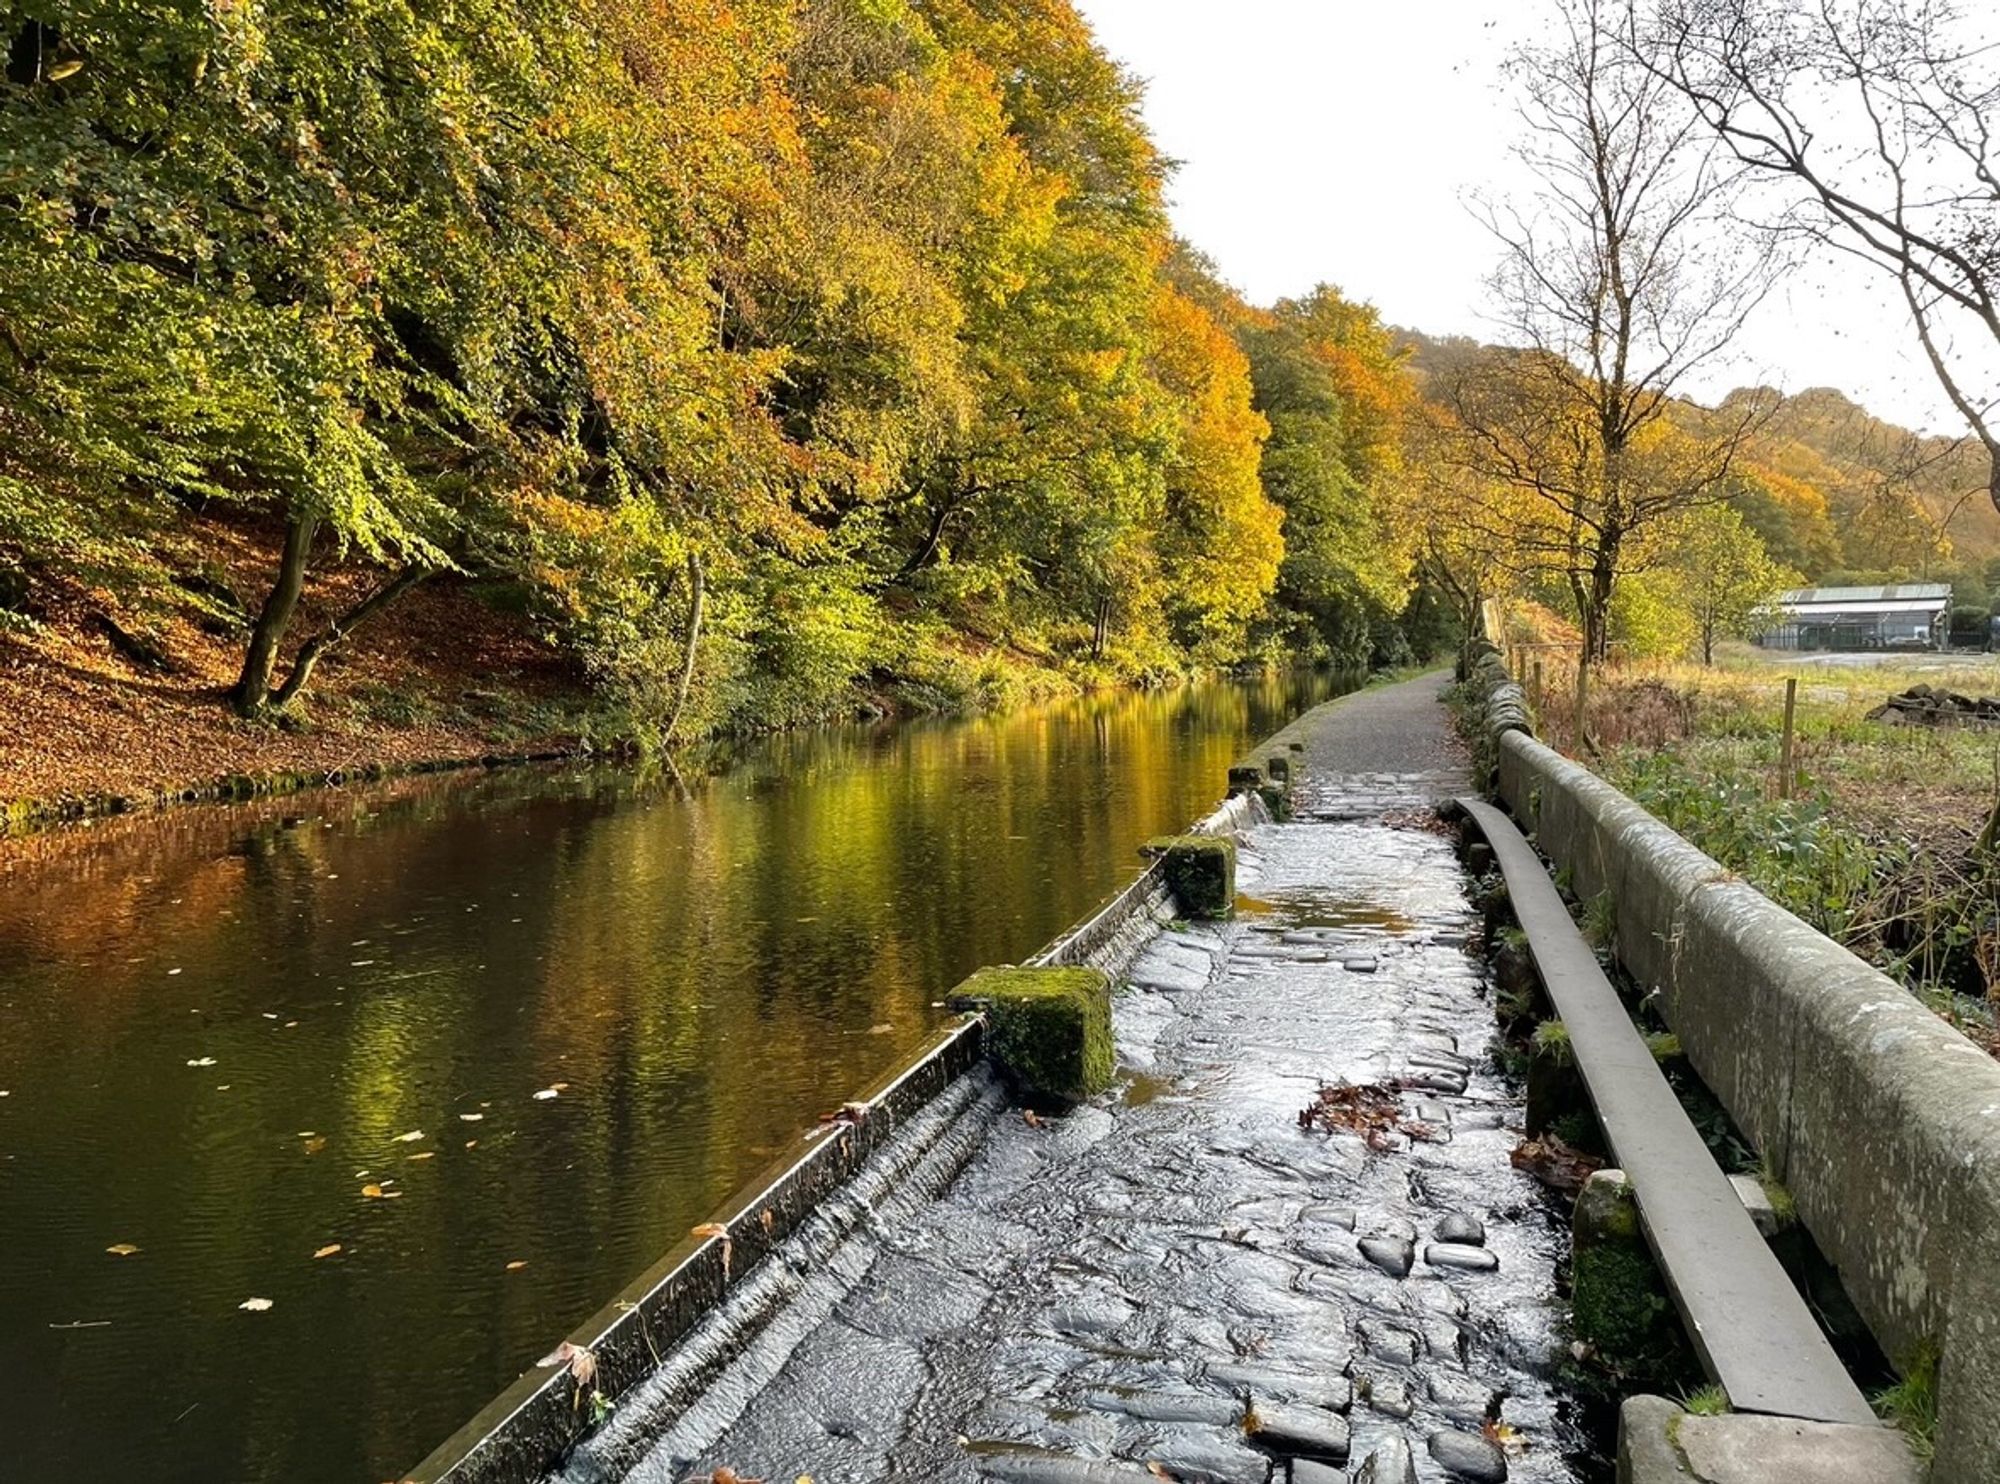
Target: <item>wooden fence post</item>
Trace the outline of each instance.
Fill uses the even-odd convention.
[[[1797,677],[1787,677],[1780,754],[1779,799],[1790,799],[1792,795],[1794,771],[1793,763],[1795,734],[1794,733]]]

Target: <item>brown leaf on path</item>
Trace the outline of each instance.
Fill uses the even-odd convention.
[[[343,1250],[342,1244],[332,1243],[319,1248],[312,1254],[314,1259],[322,1259],[338,1253]]]
[[[110,1246],[105,1249],[108,1254],[124,1257],[138,1253],[141,1249],[133,1244],[121,1242]]]
[[[1537,1139],[1525,1139],[1509,1154],[1512,1165],[1554,1189],[1564,1191],[1580,1190],[1590,1174],[1603,1166],[1601,1160],[1577,1150],[1552,1133]]]

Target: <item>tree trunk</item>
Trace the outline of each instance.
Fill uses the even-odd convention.
[[[320,659],[345,639],[355,627],[390,604],[430,574],[431,568],[412,564],[404,568],[390,580],[378,587],[352,608],[332,621],[325,630],[309,639],[302,647],[286,679],[271,698],[271,704],[278,709],[286,706],[304,689]]]
[[[1092,656],[1094,660],[1102,660],[1107,644],[1112,601],[1110,594],[1100,595],[1097,607],[1093,639]]]
[[[228,695],[238,713],[251,716],[269,705],[271,680],[279,648],[302,592],[318,518],[294,512],[289,516],[278,575],[254,623],[239,680]]]
[[[689,694],[694,673],[705,608],[705,572],[698,552],[690,550],[687,558],[690,598],[687,642],[673,706],[662,734],[662,747],[670,744],[683,712]]]

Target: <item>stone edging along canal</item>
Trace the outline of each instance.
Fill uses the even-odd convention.
[[[1617,958],[1643,993],[1654,994],[1691,1064],[1795,1199],[1799,1215],[1884,1349],[1901,1364],[1928,1353],[1937,1364],[1938,1414],[1934,1476],[1940,1483],[2000,1478],[2000,1230],[2000,1066],[1885,975],[1776,905],[1607,783],[1533,738],[1523,696],[1490,653],[1478,667],[1495,767],[1494,790],[1554,867],[1569,871],[1579,900],[1609,896]]]
[[[949,1142],[953,1128],[981,1099],[981,1089],[959,1097],[965,1075],[984,1062],[984,1018],[970,1014],[941,1032],[906,1064],[846,1103],[828,1127],[814,1133],[805,1151],[775,1161],[569,1337],[557,1358],[527,1371],[404,1477],[404,1484],[525,1484],[542,1479],[599,1419],[578,1401],[589,1390],[611,1403],[655,1373],[673,1347],[730,1300],[730,1343],[738,1349],[750,1343],[786,1295],[754,1287],[761,1261],[821,1212],[824,1203],[884,1151],[906,1171]],[[1083,966],[1116,972],[1175,910],[1165,855],[1157,855],[1129,885],[1026,961],[1032,967]],[[1269,815],[1259,795],[1239,792],[1190,828],[1190,834],[1230,836]],[[713,1353],[694,1358],[704,1374],[719,1370],[731,1354]]]

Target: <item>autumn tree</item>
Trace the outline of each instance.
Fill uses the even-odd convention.
[[[1282,301],[1268,312],[1247,315],[1240,334],[1250,362],[1258,408],[1272,428],[1261,462],[1264,487],[1283,512],[1284,553],[1275,598],[1281,619],[1301,622],[1318,650],[1338,664],[1361,667],[1368,661],[1371,620],[1399,613],[1410,591],[1411,539],[1417,527],[1400,520],[1403,421],[1415,393],[1400,352],[1376,312],[1323,285],[1302,299]]]
[[[1512,63],[1526,132],[1519,154],[1539,184],[1530,198],[1486,205],[1485,220],[1503,250],[1494,285],[1495,304],[1517,348],[1469,359],[1441,392],[1463,432],[1470,466],[1526,495],[1540,510],[1529,537],[1567,589],[1582,629],[1576,696],[1581,716],[1591,667],[1605,652],[1608,613],[1632,543],[1655,523],[1718,497],[1755,420],[1718,413],[1687,433],[1665,422],[1692,375],[1722,354],[1770,283],[1767,262],[1724,241],[1734,181],[1671,86],[1632,60],[1621,41],[1630,16],[1619,0],[1557,0],[1554,42],[1521,50]]]
[[[1671,561],[1685,603],[1693,617],[1703,665],[1712,665],[1715,644],[1719,639],[1746,637],[1760,613],[1767,611],[1780,592],[1799,583],[1799,575],[1773,562],[1755,533],[1735,510],[1726,505],[1708,505],[1688,513],[1670,527]]]
[[[1799,233],[1877,264],[1892,275],[1930,369],[1987,454],[1986,490],[2000,509],[2000,255],[1995,248],[2000,209],[2000,164],[1991,123],[2000,109],[2000,39],[1989,11],[1936,0],[1655,0],[1647,28],[1632,32],[1633,56],[1691,107],[1702,124],[1744,169],[1777,192],[1778,207],[1764,223],[1775,234]]]

